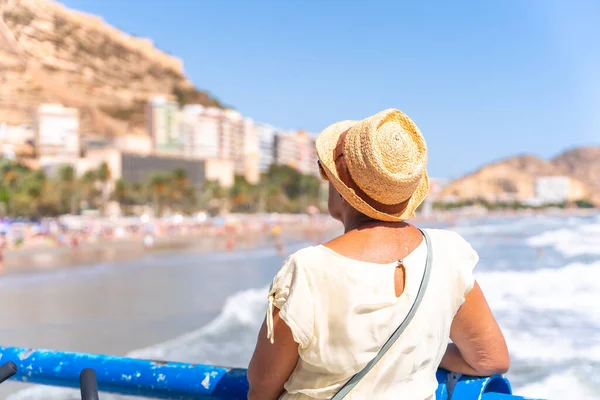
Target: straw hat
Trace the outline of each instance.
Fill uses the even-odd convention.
[[[357,210],[374,219],[385,221],[402,221],[414,216],[415,211],[425,198],[429,190],[429,182],[426,170],[427,158],[427,147],[424,139],[415,123],[405,114],[395,109],[388,109],[360,121],[343,121],[331,125],[321,132],[316,141],[316,146],[319,162],[328,179],[348,203]]]

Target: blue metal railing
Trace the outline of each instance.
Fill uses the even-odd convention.
[[[239,400],[247,398],[248,385],[245,369],[226,368],[208,365],[146,360],[103,355],[10,347],[0,347],[0,363],[14,362],[18,369],[12,379],[45,385],[78,388],[82,385],[82,393],[86,390],[90,393],[94,392],[95,383],[100,391],[122,394],[156,398],[214,400]],[[483,378],[460,376],[439,369],[437,376],[439,384],[436,394],[436,400],[516,400],[524,398],[512,395],[511,386],[507,379],[499,375]],[[84,382],[91,388],[83,389]],[[94,370],[82,373],[86,369]]]

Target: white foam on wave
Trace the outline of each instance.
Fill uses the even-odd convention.
[[[549,230],[538,235],[533,236],[527,239],[526,243],[530,246],[535,247],[547,246],[552,247],[562,254],[567,257],[573,257],[583,255],[600,255],[600,224],[579,224],[555,230]]]
[[[600,300],[600,261],[591,264],[577,263],[571,263],[562,268],[552,269],[538,269],[526,271],[492,271],[488,272],[475,270],[476,279],[484,290],[488,300],[496,311],[500,310],[531,309],[542,312],[566,311],[587,317],[594,316],[598,321],[600,317],[600,307],[594,307]]]
[[[452,226],[448,229],[469,237],[477,235],[495,235],[502,234],[519,233],[538,228],[553,229],[560,226],[575,224],[578,220],[574,218],[568,218],[552,216],[538,215],[525,218],[516,218],[512,217],[493,219],[488,219],[473,221],[469,221]]]
[[[162,343],[128,353],[131,357],[147,359],[154,359],[211,364],[233,367],[246,367],[251,356],[260,326],[266,314],[266,303],[268,287],[260,289],[252,289],[239,292],[228,298],[220,315],[206,326],[200,329]]]
[[[136,358],[201,363],[234,367],[246,367],[253,352],[260,326],[266,314],[266,303],[268,287],[259,289],[251,289],[236,293],[227,299],[221,313],[209,324],[199,329],[159,344],[140,349],[130,352],[127,356]],[[39,386],[35,386],[21,391],[8,397],[8,400],[62,400],[79,398],[79,392],[71,389]],[[138,397],[110,395],[102,394],[102,400],[113,400],[138,399]]]
[[[569,399],[584,400],[589,400],[600,399],[600,391],[591,383],[589,377],[595,372],[590,369],[586,372],[590,375],[585,376],[575,369],[571,368],[560,373],[551,375],[542,380],[528,384],[520,388],[514,390],[514,394],[536,399],[555,400],[564,400]]]
[[[570,360],[581,360],[600,361],[600,308],[593,305],[600,303],[600,262],[589,264],[573,263],[559,269],[547,269],[524,271],[482,272],[475,275],[499,321],[513,357],[533,363],[563,362]]]

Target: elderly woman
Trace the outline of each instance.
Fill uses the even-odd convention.
[[[329,182],[329,213],[344,224],[344,234],[322,245],[304,248],[289,257],[275,277],[269,295],[269,306],[248,371],[250,389],[248,398],[254,400],[289,399],[348,399],[415,400],[434,399],[437,386],[435,374],[438,366],[458,373],[482,376],[506,372],[509,367],[509,355],[503,335],[472,272],[478,261],[478,255],[460,235],[449,231],[433,229],[421,230],[406,222],[428,194],[429,184],[426,171],[427,149],[424,139],[414,122],[401,112],[392,108],[360,121],[346,121],[333,124],[320,133],[316,143],[321,176]]]

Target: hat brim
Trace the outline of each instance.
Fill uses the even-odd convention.
[[[358,121],[343,121],[329,126],[317,136],[316,147],[317,155],[324,170],[329,180],[344,199],[354,208],[358,211],[374,219],[383,221],[394,222],[398,222],[407,220],[414,216],[416,210],[426,197],[429,191],[429,179],[427,173],[425,172],[403,211],[396,214],[385,213],[374,208],[357,195],[353,189],[348,187],[340,178],[335,165],[334,155],[334,151],[342,134]]]

